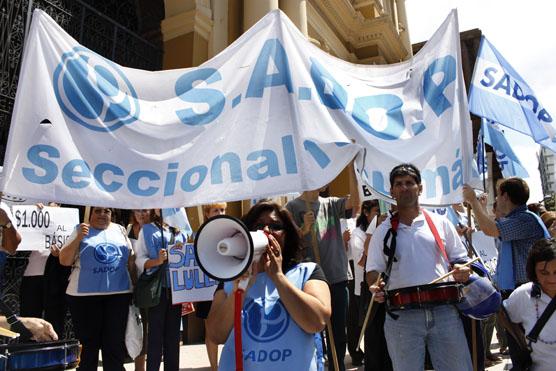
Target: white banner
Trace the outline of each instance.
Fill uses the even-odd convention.
[[[186,302],[194,302],[212,300],[213,296],[218,284],[218,282],[207,276],[199,267],[196,262],[193,243],[184,245],[174,245],[174,247],[169,249],[169,254],[168,258],[171,281],[172,303],[174,304]]]
[[[49,249],[54,242],[59,248],[63,245],[69,237],[78,223],[79,225],[79,213],[78,209],[72,208],[46,207],[40,209],[36,206],[14,205],[12,208],[15,221],[14,224],[22,237],[22,241],[18,247],[17,251],[42,250]]]
[[[196,68],[151,72],[122,67],[81,46],[42,11],[36,9],[25,49],[7,149],[3,189],[14,196],[31,197],[67,203],[128,208],[179,207],[222,201],[256,198],[318,188],[333,180],[357,153],[362,177],[376,190],[386,194],[389,189],[388,171],[400,162],[412,162],[423,171],[424,190],[422,204],[445,204],[460,201],[462,183],[471,180],[472,147],[470,123],[462,74],[456,13],[452,12],[441,27],[417,55],[406,62],[387,66],[355,65],[329,55],[309,42],[281,11],[272,11],[218,55]]]

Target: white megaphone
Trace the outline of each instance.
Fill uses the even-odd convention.
[[[202,271],[215,280],[224,281],[230,281],[239,278],[250,268],[252,263],[258,261],[269,243],[266,234],[262,231],[250,232],[242,221],[236,218],[225,215],[220,215],[210,219],[201,226],[195,238],[194,244],[196,261]]]

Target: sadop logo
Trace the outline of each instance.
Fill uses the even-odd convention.
[[[264,307],[252,300],[246,307],[246,320],[244,323],[245,330],[249,337],[258,342],[270,342],[282,336],[288,327],[289,323],[289,317],[283,305],[280,301],[277,301],[270,312],[266,315]]]
[[[58,103],[65,114],[75,122],[91,130],[105,132],[116,130],[123,125],[132,123],[137,120],[139,113],[139,103],[135,90],[119,66],[97,54],[83,47],[79,46],[64,54],[60,63],[54,71],[53,80],[53,86]]]
[[[115,245],[110,243],[102,243],[94,247],[94,257],[96,261],[102,264],[111,264],[122,257],[122,253],[119,248]]]

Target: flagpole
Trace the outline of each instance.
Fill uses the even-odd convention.
[[[483,126],[483,130],[481,130],[481,139],[483,155],[482,156],[482,162],[483,162],[482,166],[482,170],[481,172],[482,174],[483,188],[485,192],[487,191],[486,186],[486,176],[485,172],[486,158],[486,151],[484,137],[484,131],[489,129],[485,128],[484,122],[482,119],[481,125]]]

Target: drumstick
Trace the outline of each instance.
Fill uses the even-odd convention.
[[[376,293],[377,292],[373,293],[369,305],[361,330],[358,342],[357,341],[357,346],[356,350],[361,350],[360,346],[365,333],[365,332],[367,325],[372,309]],[[378,285],[380,281],[381,277],[380,274],[374,284],[374,285]]]
[[[429,284],[432,284],[437,283],[442,280],[448,277],[454,273],[455,271],[455,269],[430,282]],[[466,267],[479,260],[481,258],[477,257],[473,259],[460,266],[460,268]]]
[[[4,328],[0,327],[0,336],[8,337],[8,338],[12,339],[16,338],[20,336],[19,333],[14,332]]]

